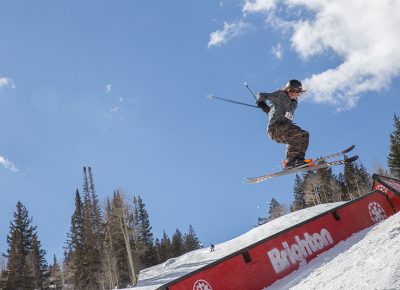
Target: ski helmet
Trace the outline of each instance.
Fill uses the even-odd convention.
[[[288,81],[284,88],[285,90],[288,89],[292,88],[293,89],[297,90],[302,93],[306,91],[302,89],[302,84],[299,80],[293,79]]]

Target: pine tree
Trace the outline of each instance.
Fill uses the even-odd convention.
[[[316,171],[316,175],[319,182],[319,192],[321,200],[321,203],[329,203],[333,202],[338,201],[338,196],[342,195],[337,192],[338,188],[336,182],[336,178],[333,173],[331,168],[324,168]]]
[[[365,166],[364,166],[360,161],[356,163],[356,172],[357,182],[358,188],[360,192],[360,195],[364,195],[369,192],[371,191],[372,185],[372,179]]]
[[[121,255],[124,260],[122,263],[124,269],[119,269],[118,266],[119,262],[118,261],[119,254],[124,247],[123,235],[120,232],[120,228],[118,225],[118,217],[115,213],[115,207],[111,205],[109,198],[108,197],[105,213],[106,222],[105,225],[104,257],[103,268],[104,266],[105,279],[107,280],[108,288],[121,287],[120,282],[120,275],[129,277],[129,272],[127,269],[127,263],[125,260],[127,257],[127,255]],[[114,200],[116,197],[116,193],[114,192],[113,203],[117,203]]]
[[[6,273],[7,273],[5,285],[4,289],[16,289],[20,288],[25,289],[34,289],[33,281],[32,276],[29,275],[26,261],[26,257],[27,253],[24,249],[22,234],[18,231],[14,231],[7,237],[8,241],[9,247],[7,251],[7,256],[8,260]]]
[[[338,176],[337,180],[340,187],[340,191],[342,192],[341,199],[343,201],[347,201],[351,200],[350,193],[349,193],[345,178],[344,174],[342,173],[341,172]]]
[[[49,272],[50,270],[49,287],[49,288],[57,290],[59,290],[63,289],[63,280],[61,268],[58,262],[57,261],[56,255],[54,255],[53,259],[53,263],[50,267]]]
[[[391,174],[396,178],[400,179],[400,121],[399,117],[395,114],[394,115],[394,119],[393,123],[394,127],[394,131],[390,134],[390,151],[388,157],[388,166]]]
[[[7,274],[4,289],[33,289],[43,286],[46,268],[46,264],[44,258],[44,252],[41,248],[37,238],[36,227],[32,225],[32,218],[29,218],[27,209],[26,209],[19,200],[16,206],[18,210],[13,214],[14,219],[10,224],[10,231],[7,240],[8,245],[7,254],[8,261],[7,264]]]
[[[189,225],[189,229],[188,233],[184,235],[184,244],[185,252],[188,252],[201,248],[200,244],[201,244],[196,234],[192,225]]]
[[[66,268],[70,271],[71,277],[68,278],[68,282],[72,282],[75,289],[84,289],[87,283],[86,280],[87,275],[88,275],[86,266],[84,262],[85,252],[84,244],[85,236],[83,225],[84,215],[83,211],[83,206],[78,188],[75,194],[75,209],[73,214],[71,218],[71,225],[69,234],[68,245],[68,251],[66,255],[67,266]],[[70,278],[73,281],[69,281]]]
[[[83,232],[82,239],[84,253],[82,262],[85,266],[87,270],[86,280],[84,284],[87,290],[100,288],[99,280],[102,276],[101,269],[102,271],[101,262],[101,254],[103,251],[102,247],[104,242],[104,235],[101,212],[97,196],[94,187],[94,182],[90,166],[88,171],[88,173],[85,166],[83,169],[84,180],[83,185],[83,219],[82,228]],[[89,177],[87,176],[89,171]]]
[[[4,256],[3,255],[5,254],[1,255],[0,256],[0,289],[6,288],[5,287],[7,280],[7,273],[6,268],[7,270],[7,264]]]
[[[182,235],[182,232],[178,229],[177,228],[174,234],[173,234],[171,242],[172,256],[175,257],[179,256],[183,254],[184,254],[184,243]]]
[[[91,202],[90,201],[91,209],[90,214],[91,222],[93,230],[95,233],[99,238],[99,245],[101,245],[102,236],[104,233],[103,219],[100,205],[98,197],[95,188],[93,175],[91,167],[88,167],[88,181],[90,198]]]
[[[164,229],[162,237],[160,241],[160,245],[158,249],[159,257],[160,258],[160,262],[163,262],[173,257],[171,241]]]
[[[356,178],[355,177],[356,173],[356,169],[354,163],[348,163],[344,165],[344,178],[348,196],[349,196],[351,200],[357,197],[358,196],[357,192],[357,187],[355,182]]]
[[[286,212],[286,211],[283,205],[282,205],[274,198],[272,198],[270,203],[268,215],[268,221],[271,221],[279,217],[284,215]]]
[[[45,258],[46,252],[42,249],[41,244],[38,238],[36,233],[33,233],[32,242],[32,250],[29,256],[28,260],[34,277],[35,289],[48,288],[49,278],[49,270],[47,262]]]
[[[304,197],[304,182],[300,175],[296,174],[295,180],[294,191],[294,200],[291,207],[291,211],[295,211],[306,208],[306,203]]]
[[[151,227],[148,214],[143,201],[140,196],[134,198],[134,203],[136,216],[136,227],[138,231],[139,236],[139,240],[141,251],[140,257],[139,257],[143,267],[147,267],[155,265],[158,263],[156,251],[154,244],[154,239],[152,231],[152,227]]]

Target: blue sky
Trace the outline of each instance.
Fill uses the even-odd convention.
[[[243,185],[243,177],[264,174],[279,166],[285,147],[266,138],[266,115],[257,109],[210,100],[206,97],[212,95],[250,103],[255,101],[243,85],[246,80],[254,92],[275,90],[294,77],[302,80],[308,89],[298,106],[294,121],[311,133],[308,156],[313,157],[355,144],[362,163],[372,174],[376,163],[386,165],[393,114],[399,114],[400,69],[399,4],[392,1],[303,1],[299,0],[217,1],[3,1],[0,13],[0,129],[2,133],[0,144],[0,178],[2,201],[0,205],[0,251],[5,251],[9,224],[18,199],[28,208],[45,250],[60,257],[74,208],[74,195],[76,188],[82,189],[82,166],[92,166],[97,193],[103,202],[116,189],[122,189],[127,196],[140,195],[146,204],[155,236],[160,237],[164,228],[170,236],[178,228],[185,232],[191,223],[204,244],[221,242],[245,232],[256,224],[258,217],[267,215],[267,203],[273,197],[286,204],[291,204],[294,176],[279,178],[257,185]]]

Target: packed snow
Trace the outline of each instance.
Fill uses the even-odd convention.
[[[333,248],[328,251],[323,253],[303,267],[265,289],[272,290],[284,289],[299,290],[325,289],[328,290],[357,290],[361,289],[366,290],[375,289],[396,290],[400,290],[400,213],[397,214],[374,226],[363,230],[353,235],[348,239],[341,242]]]
[[[306,265],[265,289],[271,290],[290,289],[365,289],[400,289],[400,234],[400,214],[396,214],[379,224],[355,234],[328,251],[323,253]],[[173,280],[204,266],[238,251],[259,241],[269,237],[287,228],[302,222],[340,205],[342,203],[323,204],[285,215],[266,224],[257,227],[238,237],[226,242],[215,245],[215,251],[211,252],[209,248],[200,249],[169,260],[161,264],[140,271],[138,287],[128,289],[140,290],[153,290]]]

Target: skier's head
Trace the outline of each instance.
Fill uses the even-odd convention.
[[[293,79],[291,80],[289,80],[283,89],[287,92],[292,99],[297,99],[300,95],[306,91],[307,90],[303,90],[302,85],[302,84],[299,80]]]

